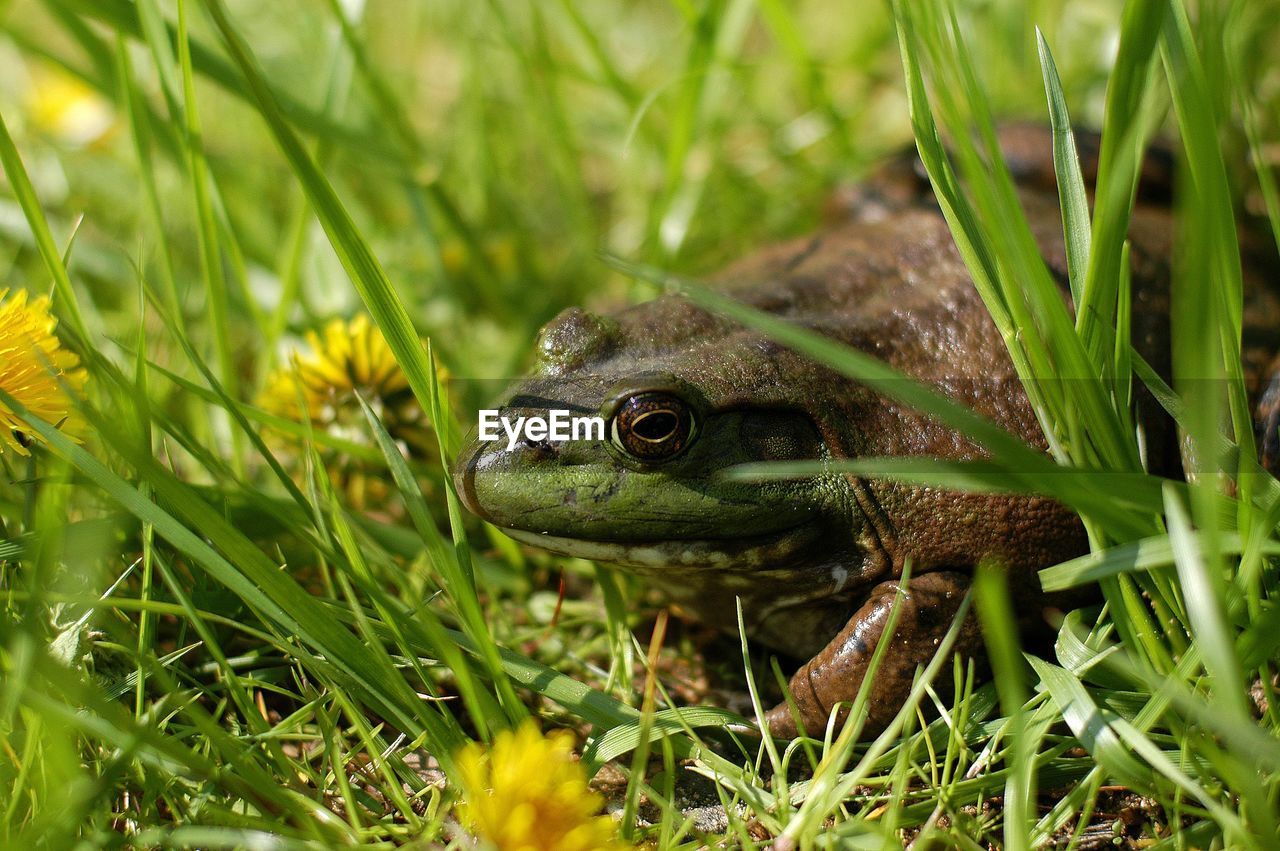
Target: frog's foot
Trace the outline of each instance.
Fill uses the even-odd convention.
[[[891,646],[883,657],[872,684],[864,735],[880,732],[890,723],[910,693],[915,670],[930,661],[951,625],[971,580],[965,575],[946,571],[921,575],[908,581]],[[788,684],[805,731],[818,735],[826,726],[833,706],[851,703],[859,692],[877,644],[882,638],[900,583],[891,581],[879,584],[837,637],[793,676]],[[785,701],[768,712],[763,720],[775,737],[792,738],[800,731]],[[974,616],[970,614],[963,625],[954,651],[971,656],[981,653],[982,639]],[[836,724],[844,724],[848,706],[841,708]]]

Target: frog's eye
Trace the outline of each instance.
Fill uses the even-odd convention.
[[[681,453],[688,446],[694,431],[694,418],[691,408],[679,397],[665,392],[642,392],[627,398],[618,408],[611,421],[611,440],[620,450],[639,461],[653,463],[667,460]]]

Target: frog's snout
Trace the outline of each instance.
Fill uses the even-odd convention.
[[[522,482],[521,471],[544,471],[561,464],[562,446],[550,440],[531,438],[521,434],[509,440],[505,437],[497,441],[482,441],[474,434],[452,463],[451,474],[456,491],[464,507],[485,521],[502,526],[510,521],[503,509],[505,488],[519,486]]]
[[[490,520],[481,507],[475,491],[475,470],[485,449],[484,444],[472,439],[454,460],[450,470],[455,490],[461,502],[466,509],[485,520]]]

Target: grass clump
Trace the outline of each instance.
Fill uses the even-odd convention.
[[[1266,139],[1275,138],[1274,19],[1250,6],[1168,2],[997,5],[892,3],[849,12],[833,2],[434,4],[410,8],[289,2],[254,9],[217,0],[21,0],[0,11],[7,78],[0,88],[2,284],[14,292],[51,295],[60,343],[45,351],[79,435],[18,386],[0,380],[2,419],[29,458],[1,452],[0,839],[14,847],[300,847],[468,844],[458,793],[519,741],[560,752],[566,736],[536,737],[530,716],[579,733],[581,768],[626,817],[618,840],[674,847],[1053,846],[1271,847],[1279,841],[1276,574],[1280,488],[1258,465],[1241,356],[1243,317],[1238,208],[1280,225]],[[567,304],[649,295],[656,280],[926,411],[989,450],[990,463],[946,466],[857,458],[847,470],[951,486],[1047,493],[1081,513],[1093,552],[1041,573],[1047,590],[1101,583],[1103,607],[1066,613],[1052,657],[1025,654],[1007,629],[1009,603],[996,573],[981,571],[973,606],[987,628],[996,682],[941,654],[918,678],[911,702],[882,736],[859,744],[855,729],[792,745],[745,737],[711,692],[720,685],[754,703],[773,674],[744,647],[742,671],[716,669],[734,650],[666,617],[638,583],[589,564],[523,551],[464,518],[443,474],[467,413],[493,392],[492,380],[520,372],[536,328]],[[752,311],[690,281],[757,244],[819,225],[822,196],[912,136],[960,249],[1027,388],[1052,451],[1047,457],[872,359]],[[1157,133],[1175,140],[1183,178],[1173,296],[1173,385],[1168,387],[1132,349],[1126,234],[1144,147]],[[1074,315],[1039,256],[994,139],[995,114],[1037,118],[1052,124]],[[1192,475],[1175,482],[1148,473],[1132,409],[1139,391],[1159,399],[1183,431]],[[315,331],[354,316],[351,338],[395,359],[396,381],[360,380],[360,357]],[[1069,127],[1102,128],[1099,178],[1090,205]],[[337,419],[307,383],[341,362],[342,414]],[[699,822],[688,805],[690,774],[702,775],[722,820]],[[357,499],[337,466],[380,484]],[[290,359],[310,333],[314,361]],[[775,466],[741,475],[795,475]]]

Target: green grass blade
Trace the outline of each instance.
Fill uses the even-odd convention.
[[[1042,32],[1037,28],[1036,33],[1038,50],[1049,108],[1049,114],[1053,137],[1053,158],[1063,222],[1069,278],[1074,301],[1079,305],[1089,264],[1091,233],[1088,203],[1065,97],[1056,65]]]

